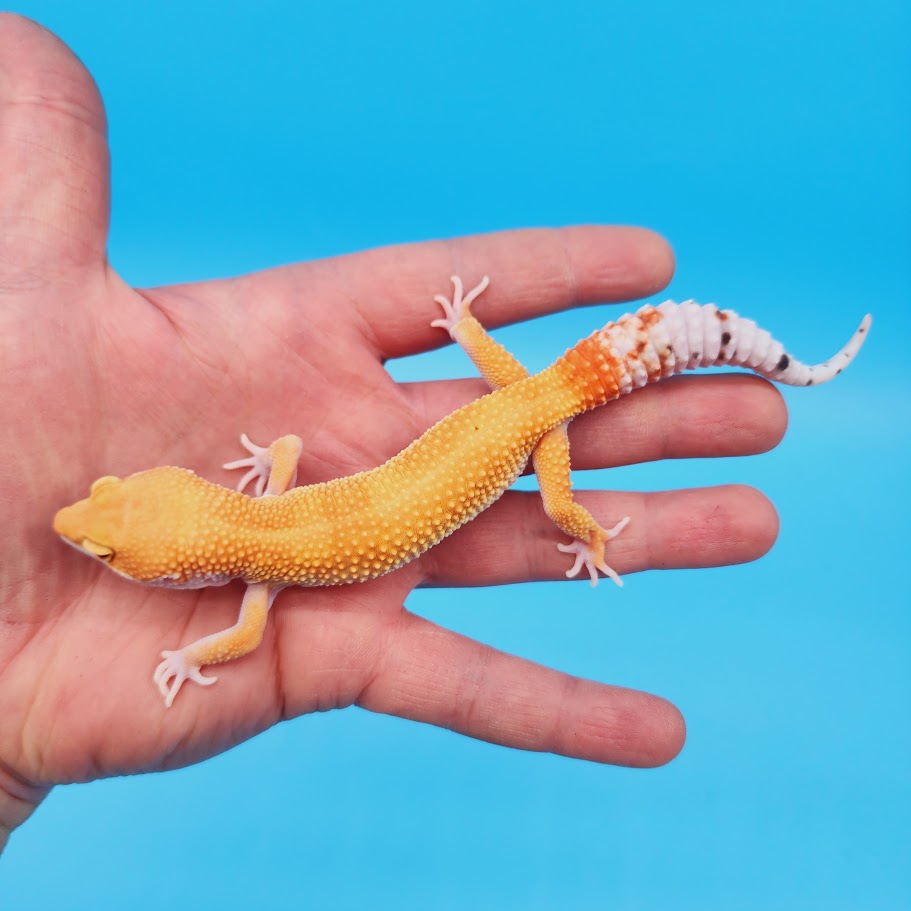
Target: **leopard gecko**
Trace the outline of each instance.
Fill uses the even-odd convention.
[[[805,387],[830,380],[851,362],[864,340],[872,319],[867,315],[842,351],[815,367],[798,362],[769,333],[733,312],[691,302],[647,305],[608,324],[571,348],[549,368],[533,375],[489,335],[472,315],[469,306],[488,285],[487,276],[467,295],[454,275],[452,297],[436,296],[444,315],[433,322],[464,348],[493,391],[445,417],[397,455],[376,468],[323,483],[294,487],[302,440],[288,435],[263,448],[241,436],[250,456],[224,465],[229,469],[247,469],[236,491],[211,483],[182,467],[157,467],[122,478],[103,476],[91,485],[90,496],[58,511],[52,526],[64,540],[130,580],[172,588],[199,588],[241,579],[247,584],[237,624],[163,655],[153,677],[169,708],[185,680],[209,686],[217,678],[201,674],[201,667],[234,659],[254,650],[262,639],[271,602],[282,587],[339,585],[373,578],[394,570],[425,552],[498,499],[532,459],[546,513],[572,541],[557,546],[575,558],[567,577],[586,569],[594,585],[599,572],[622,584],[605,559],[605,544],[624,529],[629,516],[604,529],[572,496],[567,425],[573,417],[658,380],[694,368],[723,365],[741,366],[778,383]],[[256,496],[243,493],[253,483]]]

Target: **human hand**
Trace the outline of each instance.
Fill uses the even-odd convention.
[[[305,438],[299,483],[312,483],[373,467],[401,449],[439,418],[487,390],[480,380],[395,384],[383,367],[384,360],[439,346],[446,335],[429,325],[437,314],[433,299],[455,271],[471,280],[489,272],[494,282],[475,309],[484,325],[495,326],[590,302],[635,299],[660,289],[672,274],[672,256],[660,237],[635,229],[595,228],[516,232],[380,250],[226,280],[141,291],[129,287],[107,266],[108,160],[102,106],[88,74],[58,41],[33,23],[0,14],[0,337],[5,435],[0,463],[4,558],[0,571],[0,845],[53,784],[186,765],[228,748],[286,717],[353,704],[434,724],[505,745],[643,767],[667,762],[681,748],[685,728],[676,708],[654,696],[568,677],[453,634],[404,610],[404,600],[415,586],[497,584],[562,577],[568,565],[555,546],[561,539],[534,494],[514,492],[425,556],[383,579],[343,588],[287,590],[279,598],[260,649],[223,670],[216,690],[188,689],[166,713],[150,676],[161,650],[232,624],[242,595],[238,586],[181,592],[133,586],[64,547],[50,529],[55,510],[83,496],[94,478],[168,464],[186,466],[215,481],[233,483],[219,465],[234,455],[240,430],[261,441],[292,431]],[[657,385],[577,420],[571,433],[574,466],[592,468],[668,457],[727,456],[763,451],[778,442],[786,419],[781,399],[770,385],[753,377],[702,376]],[[610,562],[623,574],[650,567],[719,565],[757,558],[771,545],[778,525],[773,508],[761,495],[745,487],[655,494],[583,492],[579,499],[603,522],[630,513],[634,522],[611,547]]]

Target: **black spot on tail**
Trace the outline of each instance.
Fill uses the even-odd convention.
[[[724,332],[721,336],[721,341],[722,347],[727,346],[730,342],[732,337],[730,332]]]
[[[790,359],[787,354],[783,354],[780,359],[775,369],[779,371],[784,371],[789,367],[790,363]]]

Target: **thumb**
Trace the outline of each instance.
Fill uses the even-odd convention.
[[[0,290],[25,290],[72,278],[72,272],[104,264],[109,208],[109,161],[104,110],[96,85],[85,68],[64,44],[44,28],[21,16],[0,12]]]

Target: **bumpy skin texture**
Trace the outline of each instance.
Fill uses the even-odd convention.
[[[294,489],[279,497],[255,498],[209,483],[184,468],[155,468],[123,479],[107,479],[96,486],[91,497],[57,513],[54,530],[80,546],[87,539],[113,549],[109,567],[140,582],[192,587],[241,578],[247,581],[307,585],[343,584],[382,575],[419,555],[492,503],[518,477],[540,436],[579,408],[579,397],[556,372],[534,377],[479,400],[445,418],[404,451],[377,469],[317,485]]]
[[[541,438],[579,414],[661,378],[699,366],[737,363],[778,382],[806,385],[830,379],[855,356],[871,321],[868,316],[840,354],[820,365],[807,367],[785,353],[781,345],[752,323],[710,305],[665,303],[658,307],[646,306],[582,340],[549,368],[534,376],[521,378],[517,369],[496,368],[492,344],[477,337],[465,346],[493,359],[484,373],[509,384],[447,416],[394,458],[373,470],[269,497],[251,498],[203,480],[189,470],[167,467],[148,470],[123,479],[104,477],[95,483],[90,497],[58,512],[54,526],[59,535],[104,561],[117,572],[141,582],[181,587],[221,584],[235,577],[254,583],[314,586],[350,583],[383,575],[423,553],[495,501],[516,480]],[[566,487],[558,501],[567,506],[569,464],[558,441],[537,464],[544,493]],[[594,530],[576,516],[559,519],[554,508],[549,512],[567,532],[585,540]],[[467,308],[449,329],[458,338],[461,320],[471,320]]]
[[[806,385],[831,379],[855,356],[871,323],[868,315],[844,349],[828,362],[811,367],[794,360],[767,333],[732,312],[688,302],[646,306],[611,323],[574,346],[551,367],[534,376],[485,332],[470,312],[470,303],[488,286],[487,277],[463,298],[461,281],[453,275],[453,300],[437,296],[445,317],[433,322],[463,346],[494,391],[444,418],[396,456],[374,470],[292,490],[302,441],[287,435],[264,449],[241,437],[252,457],[228,463],[225,468],[249,468],[236,492],[205,481],[187,469],[160,467],[120,479],[107,476],[93,483],[90,497],[58,512],[53,527],[67,541],[132,580],[170,587],[195,588],[241,579],[249,583],[237,623],[177,650],[165,650],[153,677],[169,708],[185,680],[208,686],[216,681],[200,668],[246,655],[261,643],[271,602],[284,585],[325,586],[368,580],[398,568],[432,547],[498,499],[518,477],[532,454],[546,513],[573,541],[558,547],[575,558],[568,577],[586,568],[594,586],[599,572],[622,584],[605,559],[605,544],[625,528],[630,516],[606,530],[572,497],[567,423],[575,416],[657,380],[694,367],[733,363],[784,383]],[[257,496],[250,498],[240,491],[254,480]]]

